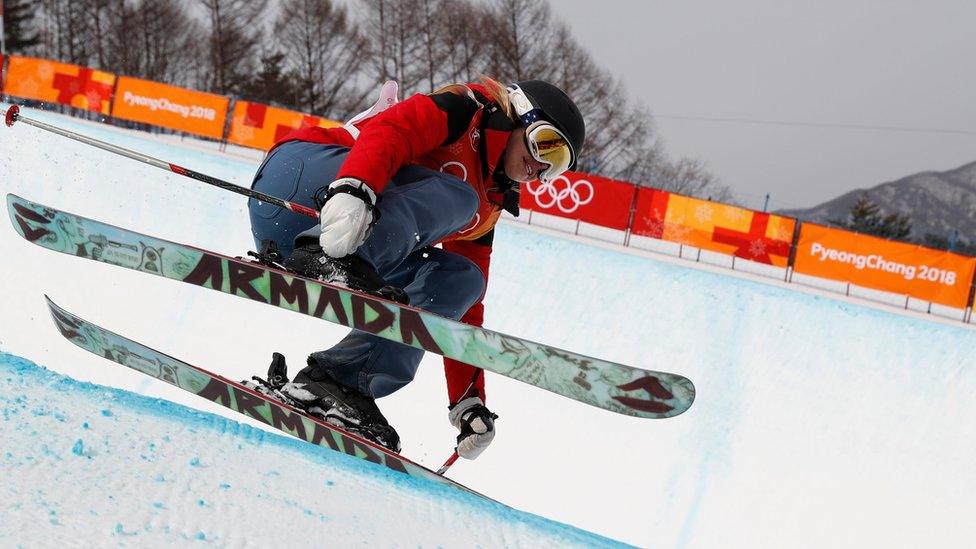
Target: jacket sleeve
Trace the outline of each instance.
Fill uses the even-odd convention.
[[[478,396],[485,402],[485,388],[484,373],[482,369],[453,359],[444,358],[449,400],[451,406],[464,399],[471,396]],[[493,230],[477,240],[469,241],[460,240],[445,242],[443,246],[444,250],[459,254],[474,262],[484,274],[487,288]],[[479,327],[483,325],[484,309],[483,296],[462,316],[461,321]]]
[[[448,92],[433,95],[417,94],[393,106],[370,119],[363,125],[360,133],[338,173],[337,178],[352,177],[363,181],[379,194],[401,166],[439,147],[456,141],[468,126],[480,106],[472,98]]]

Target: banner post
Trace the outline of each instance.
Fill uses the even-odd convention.
[[[964,315],[964,322],[967,323],[971,322],[974,304],[974,297],[976,297],[976,272],[974,272],[973,279],[970,286],[970,291],[967,303],[967,311]]]
[[[636,215],[640,186],[635,183],[633,197],[631,202],[630,211],[628,216],[627,227],[625,231],[624,246],[630,246],[630,239],[632,234],[634,221]]]
[[[792,277],[794,269],[802,221],[799,219],[795,219],[794,232],[791,241],[789,254],[785,274],[784,281],[788,283],[792,283]]]

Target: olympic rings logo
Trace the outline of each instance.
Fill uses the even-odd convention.
[[[460,162],[454,161],[450,161],[443,164],[440,169],[440,172],[456,175],[448,171],[448,168],[455,167],[460,168],[460,173],[459,178],[464,181],[467,181],[468,172],[466,167]]]
[[[569,214],[592,201],[595,195],[593,185],[589,181],[582,179],[572,182],[563,174],[548,182],[541,182],[535,187],[530,183],[526,185],[526,190],[534,197],[537,204],[545,210],[554,206],[564,213]],[[562,185],[557,185],[557,182],[562,182]]]
[[[476,228],[480,225],[481,221],[480,213],[476,213],[476,214],[470,225],[466,228],[458,231],[459,234],[464,234],[470,232]]]

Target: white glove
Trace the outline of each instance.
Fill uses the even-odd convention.
[[[457,440],[457,452],[460,457],[473,460],[479,456],[491,443],[495,435],[494,421],[498,416],[489,411],[479,397],[471,397],[461,401],[451,408],[449,414],[449,421],[460,430]]]
[[[355,251],[365,240],[374,218],[372,210],[376,202],[376,194],[366,184],[354,178],[341,178],[330,184],[329,189],[333,194],[327,199],[320,213],[321,234],[319,239],[321,247],[327,255],[337,258],[346,256]],[[357,195],[335,190],[348,186],[348,190],[357,189]]]

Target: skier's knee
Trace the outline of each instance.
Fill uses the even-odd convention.
[[[456,271],[452,277],[452,286],[468,307],[477,302],[484,292],[486,288],[486,281],[484,275],[478,266],[470,261],[466,260],[457,264]]]
[[[464,197],[463,209],[466,218],[472,219],[477,215],[480,205],[480,200],[477,194],[471,186],[467,184],[463,185],[465,199]]]
[[[464,181],[452,176],[445,174],[440,174],[442,179],[448,188],[452,189],[451,196],[453,197],[451,210],[456,214],[458,219],[462,219],[466,223],[475,217],[478,212],[480,205],[480,199],[477,193],[471,185]]]

